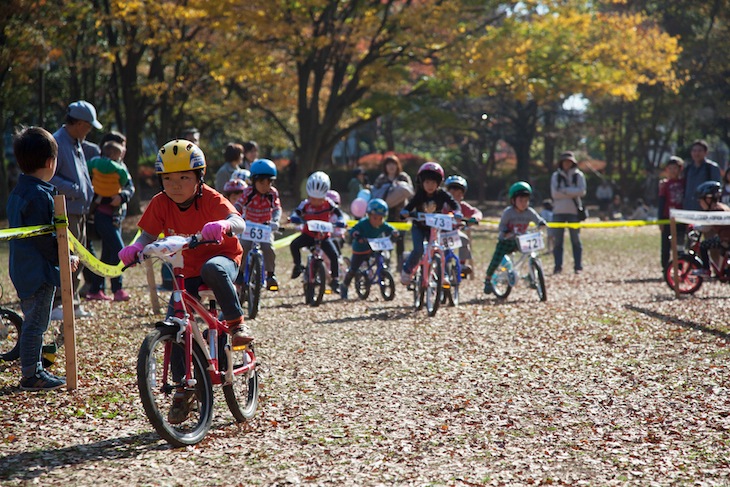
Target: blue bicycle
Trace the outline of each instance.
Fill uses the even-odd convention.
[[[376,284],[378,285],[382,296],[385,301],[392,301],[395,297],[395,281],[389,269],[390,252],[393,248],[393,243],[389,237],[373,238],[367,239],[372,251],[368,259],[358,270],[354,276],[356,293],[360,299],[364,300],[368,298],[372,285]]]
[[[261,290],[265,285],[264,260],[264,256],[260,246],[261,242],[271,242],[271,230],[270,225],[247,222],[245,232],[239,237],[243,240],[252,242],[252,247],[247,253],[244,265],[241,283],[237,285],[240,304],[247,303],[248,318],[253,319],[257,316],[260,306],[260,298]]]

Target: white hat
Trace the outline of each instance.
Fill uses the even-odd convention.
[[[101,129],[103,126],[97,119],[97,113],[95,107],[90,103],[83,100],[82,100],[69,104],[67,113],[70,117],[88,122],[97,129]]]

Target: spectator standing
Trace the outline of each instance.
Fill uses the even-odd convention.
[[[577,161],[572,151],[566,151],[560,155],[558,168],[551,177],[551,195],[553,200],[554,212],[553,218],[554,222],[579,223],[578,208],[583,206],[581,199],[586,193],[586,182],[584,174],[578,168]],[[582,245],[579,228],[569,228],[574,264],[574,270],[576,274],[582,272]],[[555,246],[553,250],[554,260],[554,274],[562,273],[563,259],[564,228],[554,228]]]
[[[730,205],[730,169],[726,171],[722,179],[722,186],[721,201],[723,204]]]
[[[187,140],[192,142],[199,147],[200,139],[200,131],[195,127],[189,127],[184,130],[182,135],[182,139]]]
[[[372,198],[380,198],[385,200],[389,208],[387,219],[388,222],[400,222],[400,212],[414,195],[415,191],[412,181],[409,175],[403,171],[401,162],[396,155],[391,154],[384,157],[381,166],[382,172],[376,179],[371,188]],[[395,239],[395,243],[398,267],[401,268],[403,263],[404,243],[404,232],[401,232]]]
[[[610,182],[606,179],[602,178],[600,183],[596,190],[595,195],[598,201],[599,207],[599,212],[602,219],[607,219],[607,214],[608,208],[613,198],[614,193],[613,188]]]
[[[670,209],[681,209],[683,202],[685,189],[684,182],[681,177],[684,162],[680,157],[672,156],[665,164],[665,170],[666,178],[660,181],[658,195],[658,210],[657,215],[659,220],[670,218]],[[669,225],[660,225],[661,237],[661,258],[662,270],[666,269],[670,258],[671,230]],[[677,224],[677,242],[683,242],[686,229],[686,225],[682,224]]]
[[[242,165],[243,168],[250,171],[251,165],[255,161],[259,158],[259,148],[258,144],[254,141],[248,141],[243,144],[243,156],[244,154]]]
[[[364,189],[369,187],[365,171],[360,167],[358,167],[353,170],[353,175],[348,184],[348,196],[350,204],[356,198],[360,190]]]
[[[241,144],[230,142],[226,147],[224,151],[224,163],[215,176],[215,188],[218,192],[222,192],[226,183],[230,180],[235,170],[241,169],[244,158],[244,148]]]
[[[82,245],[86,246],[86,220],[93,197],[93,189],[84,154],[82,148],[82,142],[90,132],[92,128],[101,129],[102,125],[97,119],[95,106],[83,99],[72,103],[68,106],[64,125],[53,134],[58,146],[57,170],[50,181],[66,199],[68,222],[68,229]],[[75,306],[74,312],[77,317],[88,317],[93,315],[79,304],[80,268],[73,273],[74,302]],[[60,303],[60,296],[57,292],[55,300],[56,305],[51,313],[51,319],[58,320],[64,319]]]
[[[687,210],[700,211],[701,209],[699,202],[694,196],[694,191],[701,184],[708,181],[712,181],[721,182],[721,174],[719,166],[714,162],[706,158],[709,148],[707,142],[703,140],[695,140],[691,147],[691,155],[692,163],[686,164],[683,171],[684,188],[683,209]]]

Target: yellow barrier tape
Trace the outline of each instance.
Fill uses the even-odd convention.
[[[586,221],[582,222],[548,222],[548,227],[553,228],[607,228],[632,227],[669,224],[670,220],[618,220],[614,221],[600,221],[590,222]],[[480,220],[479,224],[490,225],[499,225],[499,220]]]
[[[301,234],[301,232],[297,232],[293,234],[288,236],[281,239],[275,240],[272,246],[275,249],[277,249],[290,245],[291,242]]]
[[[6,240],[22,238],[27,238],[52,233],[55,231],[54,225],[35,225],[37,226],[20,227],[4,229],[0,230],[0,240]]]
[[[121,275],[123,266],[121,262],[115,266],[103,263],[95,257],[77,240],[73,234],[69,233],[69,241],[71,250],[77,255],[82,263],[90,270],[99,276],[110,277],[117,277]]]

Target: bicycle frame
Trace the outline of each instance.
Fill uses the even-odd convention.
[[[265,258],[263,253],[259,242],[252,242],[252,247],[247,253],[245,262],[243,279],[244,285],[248,285],[250,280],[251,270],[251,263],[254,256],[260,255],[262,260],[262,270],[260,278],[260,282],[263,287],[265,284],[265,272],[263,271],[265,268]]]

